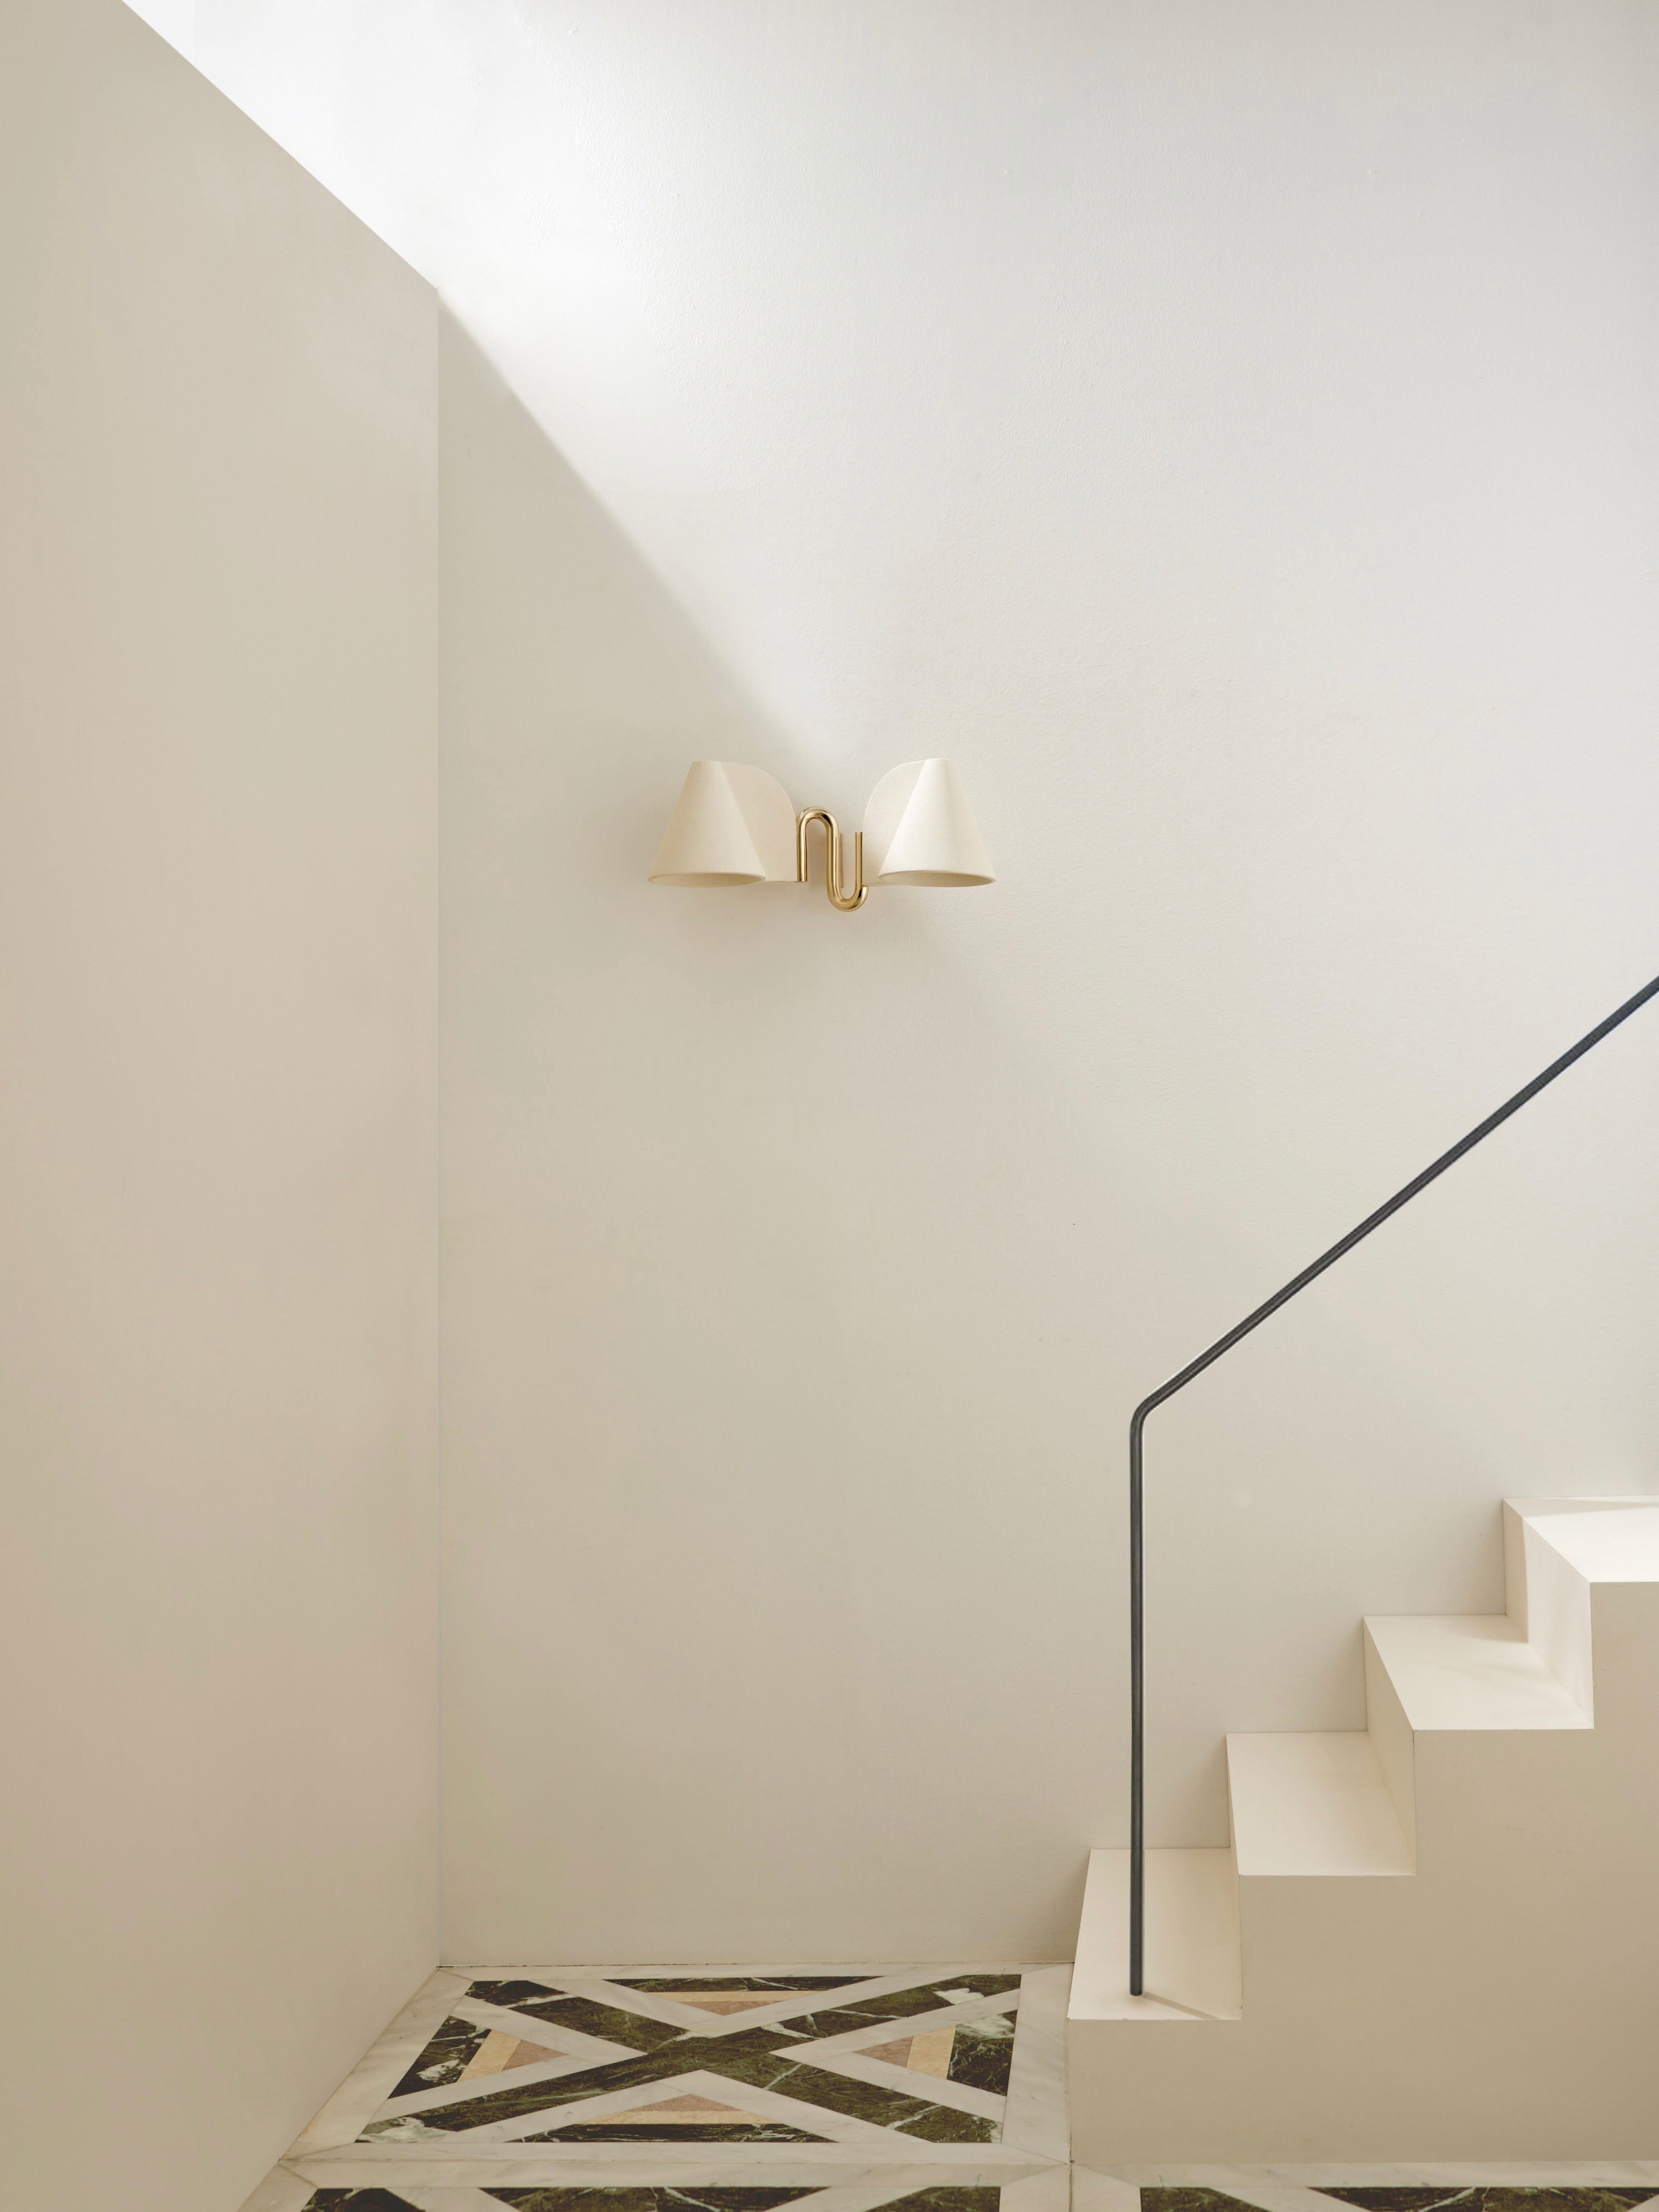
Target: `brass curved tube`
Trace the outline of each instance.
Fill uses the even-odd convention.
[[[846,887],[843,869],[842,835],[835,816],[823,808],[804,810],[797,818],[798,881],[809,882],[807,831],[813,821],[823,824],[825,833],[825,887],[831,904],[840,912],[854,912],[866,902],[869,887],[864,880],[863,832],[855,833],[854,885],[849,893]]]

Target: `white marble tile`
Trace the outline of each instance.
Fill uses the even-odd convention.
[[[292,2145],[289,2156],[352,2141],[427,2045],[465,1984],[441,1968],[424,1983]]]
[[[769,1978],[838,1975],[848,1980],[900,1978],[903,1980],[927,1981],[954,1973],[1018,1973],[1026,1970],[1022,1962],[1006,1960],[843,1961],[799,1960],[781,1963],[719,1960],[700,1962],[633,1963],[581,1961],[471,1965],[447,1963],[445,1970],[477,1980],[528,1979],[563,1983],[572,1979],[618,1981],[679,1977],[708,1978],[725,1974]]]
[[[239,2212],[300,2212],[313,2192],[314,2184],[284,2166],[279,2166],[264,2179],[241,2206]]]
[[[1280,2166],[1232,2166],[1212,2164],[1187,2164],[1170,2163],[1153,2166],[1121,2165],[1103,2170],[1107,2176],[1136,2187],[1178,2187],[1206,2188],[1231,2193],[1234,2179],[1257,2176],[1265,2182],[1308,2186],[1307,2170]],[[1348,2170],[1330,2169],[1334,2179],[1345,2178]]]
[[[813,2197],[810,2212],[867,2212],[915,2191],[939,2185],[958,2187],[964,2185],[958,2173],[929,2166],[883,2167],[860,2177],[856,2181],[827,2188]],[[1023,2212],[1067,2212],[1063,2189],[1057,2202],[1034,2201],[1023,2207]],[[1007,2191],[1028,2188],[1030,2180],[1044,2179],[1036,2175],[1003,2182],[1005,2207],[1008,2203]]]
[[[1316,2163],[1231,2166],[1207,2164],[1113,2166],[1098,2177],[1134,2186],[1205,2187],[1218,2190],[1275,2209],[1290,2203],[1286,2191],[1310,2191],[1334,2186],[1428,2186],[1459,2189],[1477,2185],[1650,2187],[1659,2191],[1659,2160],[1565,2161],[1472,2161]],[[1320,2212],[1333,2212],[1328,2200],[1320,2200]]]
[[[1073,1970],[1066,1965],[1027,1969],[1023,1982],[1004,2124],[1003,2141],[1064,2162],[1070,2156],[1064,2028]]]
[[[1322,2197],[1304,2185],[1263,2171],[1261,2167],[1210,2167],[1205,2185],[1260,2209],[1260,2212],[1334,2212],[1333,2200]]]
[[[884,2133],[887,2155],[868,2138],[818,2145],[683,2146],[670,2144],[552,2145],[507,2140],[480,2145],[469,2139],[436,2148],[355,2143],[296,2160],[293,2166],[319,2186],[398,2186],[399,2175],[460,2180],[496,2188],[522,2184],[590,2187],[680,2185],[821,2187],[844,2181],[859,2169],[902,2169],[918,2164],[919,2149],[940,2185],[996,2186],[1041,2170],[1048,2163],[997,2145],[926,2144]]]
[[[921,1972],[910,1969],[880,1973],[839,1989],[780,1998],[779,2002],[720,2019],[677,2002],[665,1993],[628,1990],[617,1981],[602,1979],[567,1980],[561,1985],[573,1993],[635,2012],[700,2035],[716,2037],[733,2035],[752,2027],[770,2026],[813,2010],[825,2011],[902,1991],[938,1978],[946,1972],[1012,1972],[1018,1969],[931,1968]],[[733,1974],[761,1976],[769,1972],[763,1968],[733,1968]],[[659,1978],[645,1970],[637,1970],[639,1978]]]
[[[500,2199],[467,2185],[435,2185],[427,2182],[408,2180],[398,2183],[397,2192],[414,2212],[505,2212]]]
[[[1139,2186],[1113,2175],[1081,2166],[1071,2168],[1071,2212],[1139,2212]]]
[[[1069,2212],[1071,2180],[1070,2171],[1066,2164],[1059,2163],[1026,2178],[1004,2185],[999,2212]]]
[[[875,2212],[917,2191],[941,2185],[941,2176],[932,2167],[895,2168],[814,2191],[811,2199],[811,2212]],[[501,2199],[472,2185],[400,2178],[392,2185],[414,2212],[502,2212]],[[1066,2212],[1067,2172],[1059,2166],[1004,2186],[1004,2212]],[[708,2181],[686,2180],[678,2185],[690,2190],[720,2185]],[[951,2176],[944,2185],[963,2185]]]
[[[1435,2162],[1353,2165],[1276,2165],[1251,2170],[1305,2186],[1437,2186],[1466,2187],[1480,2184],[1519,2186],[1553,2186],[1659,2187],[1659,2158],[1652,2160],[1572,2162]]]

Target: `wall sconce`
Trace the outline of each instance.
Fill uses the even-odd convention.
[[[744,763],[705,761],[693,763],[650,873],[652,882],[686,887],[732,887],[762,882],[808,883],[808,837],[814,823],[824,830],[825,884],[830,902],[838,911],[854,912],[864,904],[872,888],[884,885],[959,887],[988,884],[995,878],[959,777],[949,759],[934,758],[903,763],[884,777],[869,800],[863,829],[855,835],[853,884],[846,884],[842,830],[836,817],[823,807],[798,811],[781,784],[766,772]]]

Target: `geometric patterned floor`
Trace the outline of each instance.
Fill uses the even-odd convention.
[[[243,2212],[771,2212],[811,2197],[814,2212],[1628,2212],[1659,2202],[1659,2166],[1194,2168],[1101,2174],[1067,2168],[1063,2034],[1070,1967],[992,1966],[706,1969],[631,1967],[444,1969],[432,1977],[244,2207]]]
[[[720,1969],[549,1968],[446,1970],[435,1974],[303,2135],[245,2211],[251,2212],[769,2212],[811,2195],[816,2212],[860,2212],[900,2203],[926,2212],[1068,2212],[1063,2030],[1070,1967],[965,1966]]]

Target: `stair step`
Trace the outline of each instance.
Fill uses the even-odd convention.
[[[1659,1499],[1632,1497],[1614,1499],[1506,1500],[1509,1512],[1532,1526],[1589,1583],[1649,1583],[1659,1581]]]
[[[1146,1996],[1129,1995],[1127,1926],[1130,1854],[1126,1850],[1091,1851],[1068,2017],[1073,2020],[1191,2021],[1196,2019],[1237,2021],[1241,2017],[1241,1966],[1237,1887],[1231,1850],[1152,1850],[1146,1858]]]
[[[1414,1872],[1414,1850],[1404,1832],[1370,1735],[1363,1730],[1354,1732],[1229,1735],[1226,1740],[1234,1845],[1238,1876],[1407,1875]]]
[[[1629,1497],[1617,1499],[1509,1500],[1504,1509],[1507,1612],[1589,1719],[1595,1719],[1592,1589],[1597,1585],[1659,1583],[1659,1500]]]
[[[1586,1729],[1592,1722],[1519,1628],[1507,1615],[1368,1617],[1364,1626],[1400,1701],[1407,1725],[1414,1731]]]
[[[1652,1909],[1654,1838],[1659,1832],[1659,1498],[1506,1500],[1503,1513],[1505,1614],[1368,1620],[1363,1638],[1367,1720],[1364,1732],[1234,1735],[1226,1740],[1234,1852],[1162,1851],[1149,1856],[1148,1997],[1127,1996],[1127,1853],[1094,1854],[1066,2035],[1073,2154],[1080,2167],[1170,2182],[1244,2170],[1314,2172],[1342,2158],[1410,2179],[1472,2171],[1496,2142],[1515,2160],[1640,2160],[1653,2148],[1659,1915]],[[1240,1949],[1247,1950],[1250,2004],[1240,2010]],[[1164,2021],[1188,2024],[1180,2035],[1145,2032]]]

